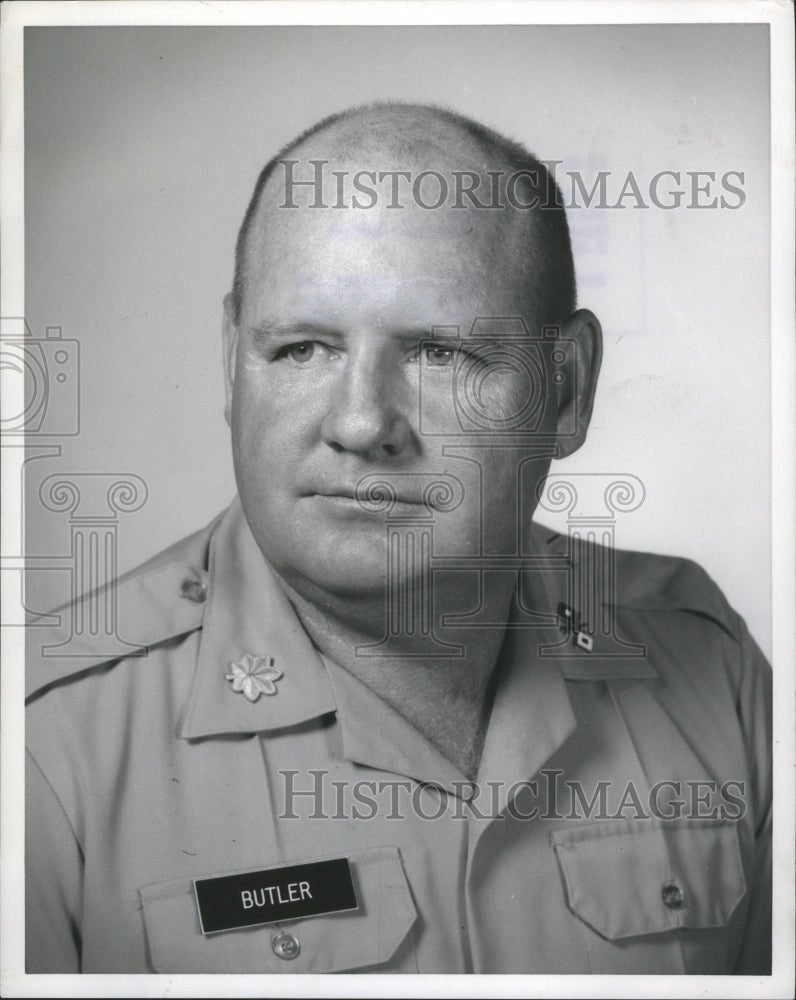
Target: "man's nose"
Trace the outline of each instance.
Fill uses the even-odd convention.
[[[412,433],[401,398],[403,394],[396,375],[386,359],[364,359],[351,356],[346,362],[339,381],[335,383],[330,408],[322,422],[321,433],[323,441],[336,450],[348,451],[377,458],[399,455],[409,446]]]

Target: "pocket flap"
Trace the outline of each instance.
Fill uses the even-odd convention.
[[[318,973],[337,972],[382,964],[392,957],[416,920],[416,912],[397,847],[389,846],[347,853],[359,908],[353,911],[328,914],[205,935],[201,931],[192,878],[185,878],[149,885],[140,889],[151,962],[156,973]],[[287,931],[298,942],[298,953],[288,958],[271,944],[279,931]],[[197,878],[236,874],[232,872],[197,873]],[[290,860],[290,864],[324,860],[320,858]]]
[[[611,940],[684,928],[695,929],[724,926],[746,890],[736,827],[733,822],[697,820],[659,824],[628,820],[621,822],[589,825],[554,832],[551,837],[566,889],[568,908],[602,936]]]

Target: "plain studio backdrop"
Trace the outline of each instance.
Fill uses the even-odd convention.
[[[748,25],[626,26],[111,28],[91,27],[27,28],[25,40],[26,318],[36,338],[53,325],[79,344],[79,433],[57,438],[62,454],[28,461],[26,504],[27,550],[54,563],[29,575],[28,607],[40,611],[68,599],[69,513],[46,510],[39,499],[39,485],[53,473],[134,473],[148,486],[147,502],[135,512],[118,514],[118,569],[124,571],[210,520],[235,493],[223,398],[220,334],[223,296],[231,286],[235,237],[260,168],[284,143],[328,113],[374,99],[432,102],[463,112],[522,142],[544,160],[558,159],[568,201],[568,172],[580,172],[590,189],[599,171],[608,170],[608,203],[613,204],[631,171],[647,204],[649,181],[659,171],[679,171],[685,196],[679,209],[639,208],[629,195],[620,209],[576,208],[570,212],[581,305],[591,308],[604,323],[605,357],[591,431],[583,449],[553,471],[632,474],[643,482],[647,497],[637,510],[617,516],[618,546],[689,556],[708,569],[766,651],[770,651],[771,421],[770,417],[768,28]],[[725,193],[719,179],[730,171],[744,196],[726,197],[730,207],[693,208],[688,171],[712,172],[717,179],[701,204]],[[566,531],[564,515],[538,513],[539,520]],[[74,402],[64,397],[50,403],[68,409]]]

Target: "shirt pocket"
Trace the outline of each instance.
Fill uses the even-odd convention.
[[[734,911],[747,892],[736,823],[730,821],[686,820],[667,823],[628,820],[614,823],[591,824],[550,834],[565,889],[567,906],[581,923],[581,936],[592,972],[727,972],[731,953],[725,932]]]
[[[417,916],[397,847],[387,846],[348,853],[358,908],[354,911],[327,914],[202,935],[192,879],[183,878],[141,887],[140,891],[151,966],[158,973],[329,973],[381,966],[398,957],[399,969],[390,964],[389,971],[417,971],[409,933]],[[289,934],[296,944],[289,948],[274,947],[274,939],[282,932]],[[228,871],[217,873],[198,873],[197,879],[237,873]],[[306,858],[288,862],[294,865],[326,858]]]

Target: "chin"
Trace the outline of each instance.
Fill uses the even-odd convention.
[[[376,596],[385,592],[387,577],[387,566],[386,553],[383,546],[368,548],[361,546],[335,546],[327,550],[328,554],[311,562],[306,568],[307,577],[325,590],[340,595]]]
[[[290,551],[265,551],[266,558],[287,583],[308,598],[323,602],[323,594],[362,599],[380,597],[385,593],[387,574],[386,546],[381,538],[352,538],[326,537],[322,541],[307,536]]]
[[[385,575],[383,569],[375,571],[373,567],[353,566],[342,566],[338,563],[332,566],[327,566],[324,561],[310,565],[292,566],[284,570],[281,574],[288,585],[305,599],[318,606],[327,606],[343,601],[367,605],[371,603],[381,605],[386,599]]]

